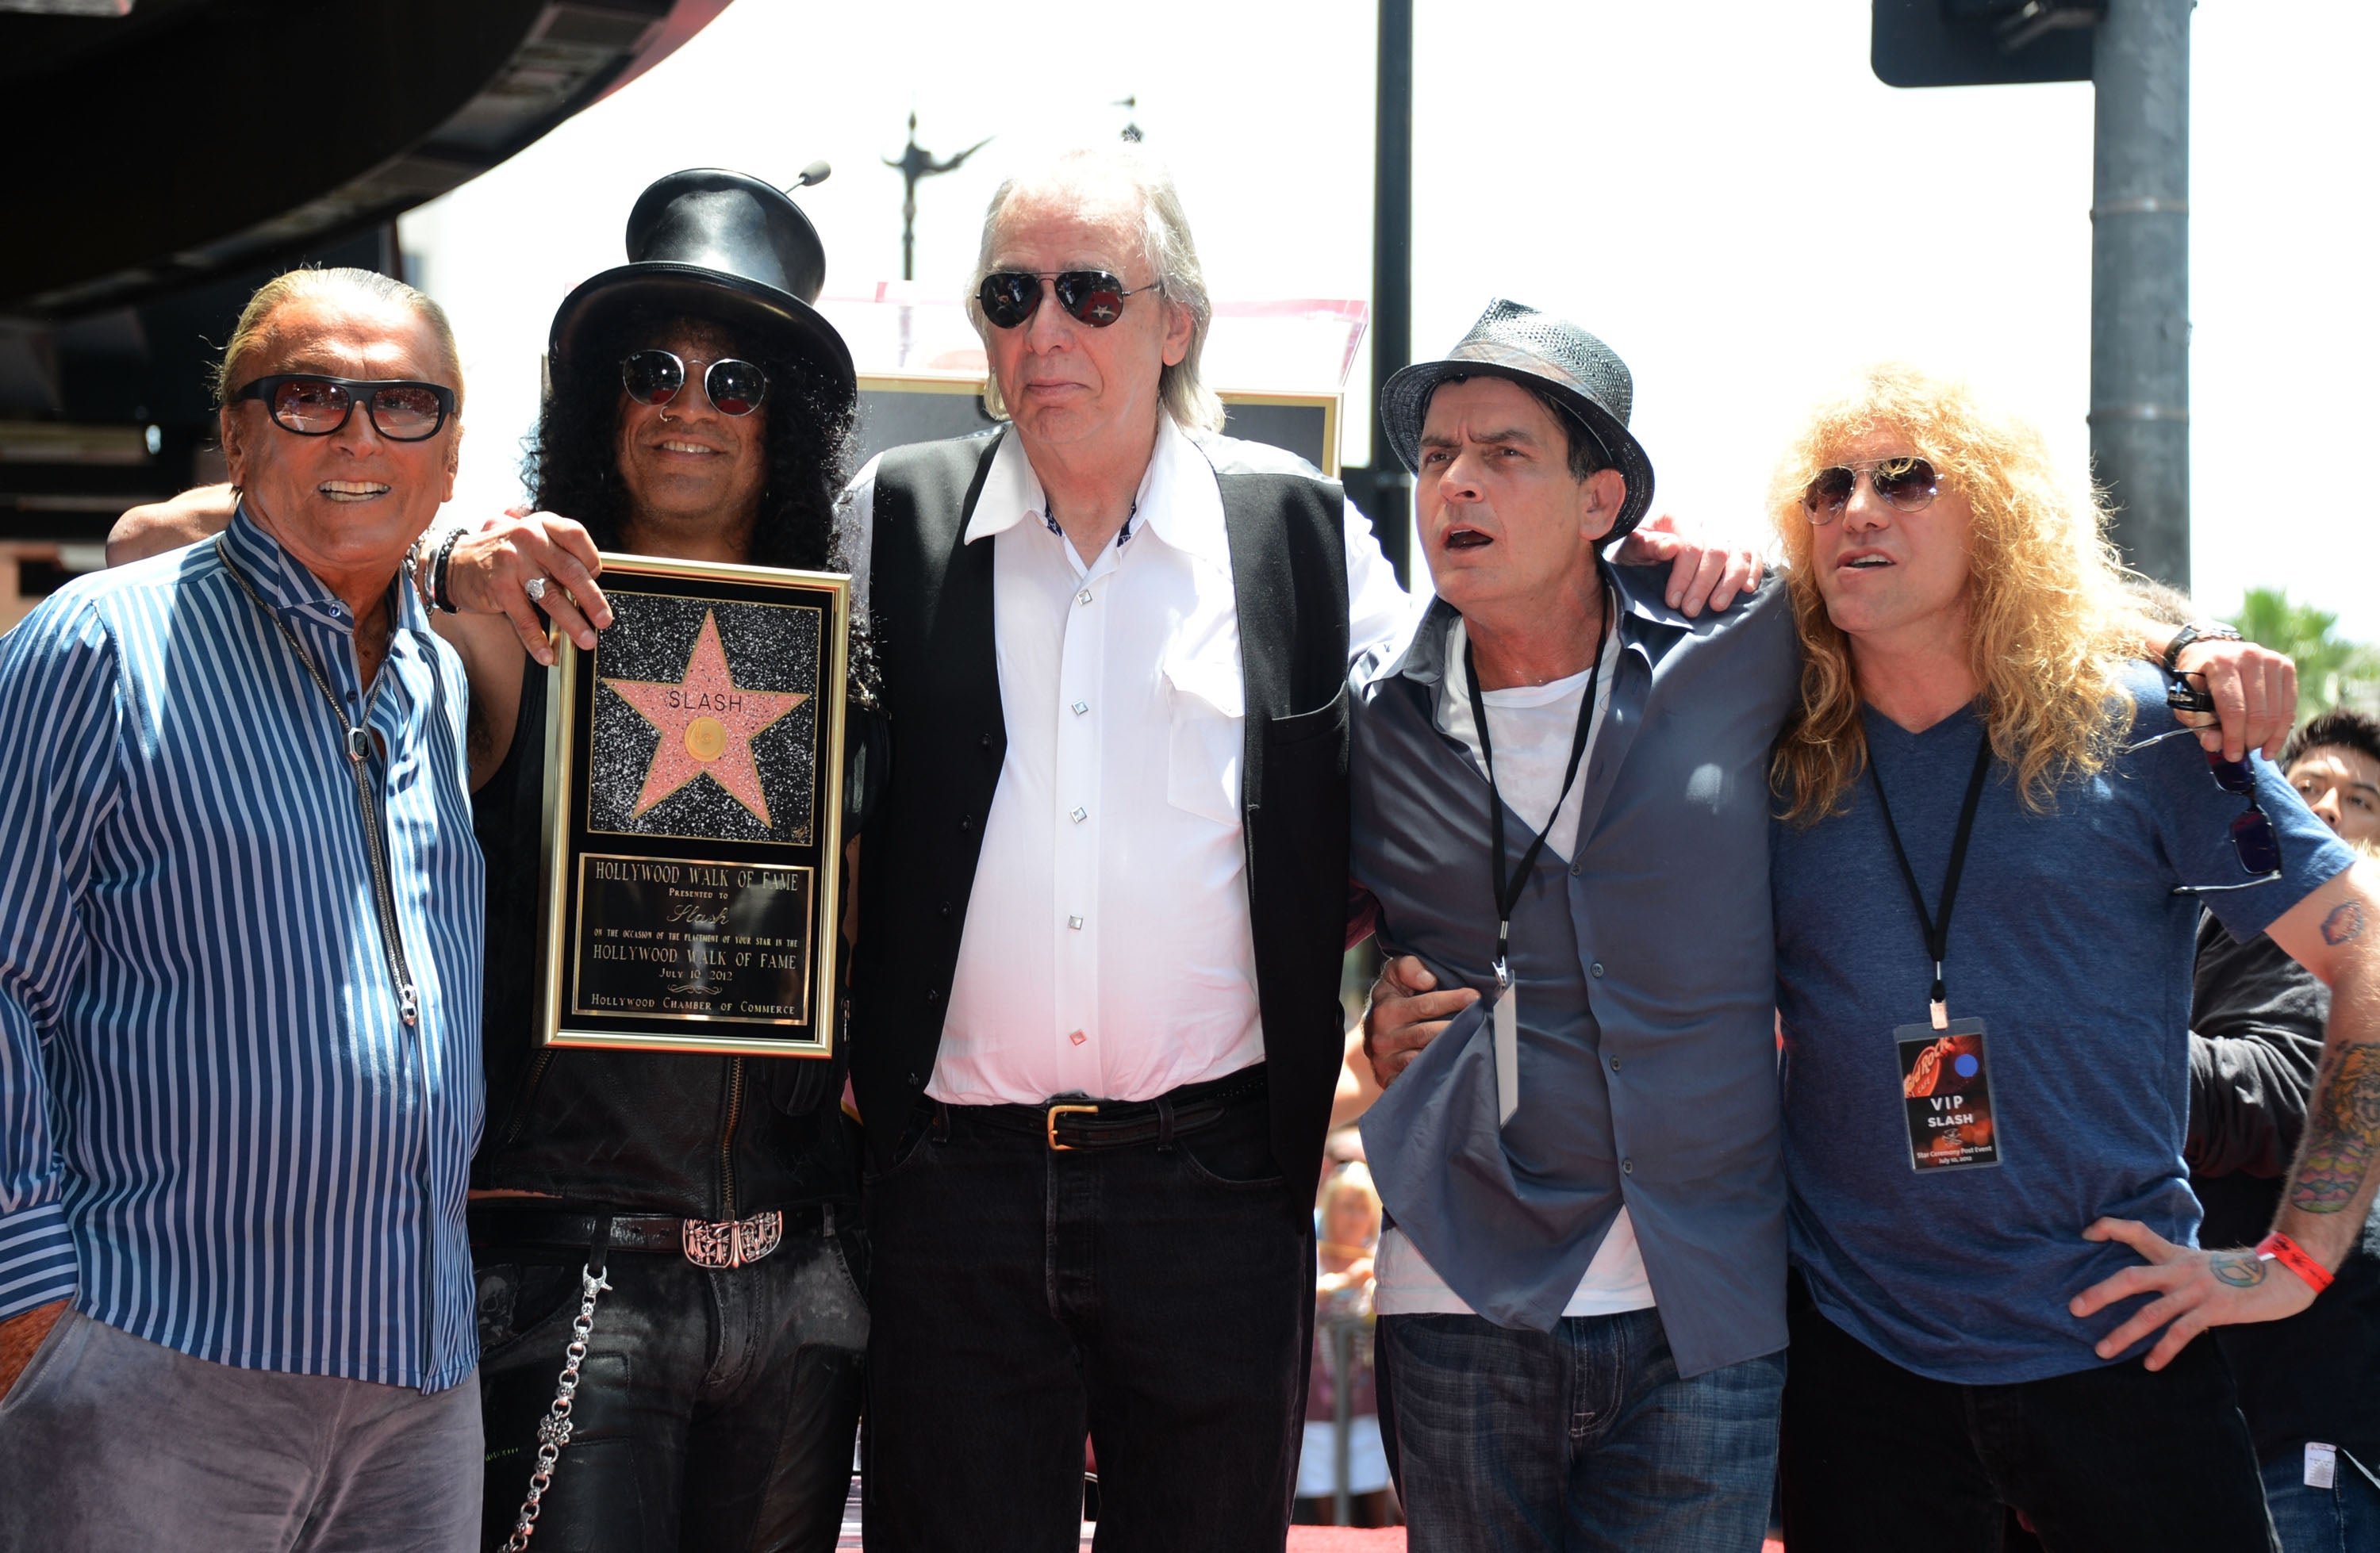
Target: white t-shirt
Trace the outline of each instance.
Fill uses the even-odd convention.
[[[1591,678],[1597,684],[1589,735],[1590,750],[1608,711],[1618,636],[1608,633],[1598,667],[1538,686],[1482,691],[1494,749],[1494,771],[1499,793],[1516,816],[1533,830],[1546,824],[1563,779],[1583,699]],[[1652,1307],[1655,1302],[1627,1210],[1623,1206],[1563,1311],[1564,1316],[1607,1315]],[[1376,1265],[1375,1308],[1383,1315],[1473,1314],[1402,1231],[1392,1228],[1383,1235]],[[1481,759],[1481,749],[1472,714],[1464,654],[1467,634],[1460,617],[1450,629],[1437,718],[1439,728]],[[1585,783],[1573,782],[1545,844],[1566,860],[1575,849]]]

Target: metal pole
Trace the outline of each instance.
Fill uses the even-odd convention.
[[[1352,1525],[1352,1362],[1355,1334],[1354,1323],[1342,1320],[1330,1323],[1330,1333],[1333,1367],[1334,1395],[1334,1459],[1333,1524],[1341,1527]]]
[[[2190,586],[2187,250],[2189,29],[2194,0],[2108,0],[2095,42],[2095,127],[2090,427],[2094,468],[2117,509],[2113,532],[2128,565],[2186,591]]]
[[[1411,362],[1412,269],[1411,265],[1412,206],[1413,0],[1380,0],[1378,13],[1372,343],[1372,502],[1365,504],[1384,552],[1401,580],[1409,581],[1411,520],[1408,476],[1381,436],[1378,417],[1380,392],[1390,376]]]

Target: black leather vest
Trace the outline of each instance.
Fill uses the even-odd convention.
[[[715,1220],[824,1202],[856,1202],[856,1146],[835,1101],[842,1086],[844,1061],[543,1048],[532,1038],[539,928],[540,812],[546,779],[544,733],[548,671],[527,664],[515,736],[504,763],[474,797],[474,826],[485,855],[488,895],[483,1051],[488,1082],[486,1131],[472,1168],[472,1188],[533,1192],[591,1207]],[[846,725],[855,753],[882,740]]]
[[[897,449],[883,455],[876,479],[868,608],[894,745],[891,778],[863,848],[852,995],[852,1075],[874,1160],[884,1166],[933,1069],[988,816],[1006,749],[995,649],[992,543],[963,540],[1002,432]],[[1297,1207],[1310,1204],[1342,1049],[1340,985],[1348,880],[1347,693],[1349,625],[1342,489],[1294,457],[1262,445],[1213,438],[1199,444],[1216,467],[1231,552],[1246,700],[1241,805],[1259,1006],[1269,1076],[1273,1147]]]

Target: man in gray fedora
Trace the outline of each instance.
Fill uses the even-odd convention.
[[[1632,379],[1618,356],[1585,330],[1514,303],[1496,301],[1447,359],[1408,367],[1388,383],[1380,408],[1387,440],[1416,475],[1416,523],[1439,597],[1401,657],[1358,680],[1352,710],[1353,871],[1378,901],[1383,949],[1419,959],[1444,989],[1410,1001],[1400,1017],[1452,1020],[1374,1045],[1385,1092],[1362,1131],[1391,1219],[1378,1261],[1382,1412],[1417,1548],[1556,1547],[1582,1538],[1635,1549],[1757,1547],[1767,1521],[1784,1369],[1784,1208],[1771,1022],[1767,751],[1796,692],[1793,622],[1773,581],[1736,608],[1689,618],[1663,602],[1664,575],[1601,558],[1648,510],[1653,468],[1628,428]]]
[[[1447,358],[1406,368],[1385,385],[1380,414],[1389,443],[1416,474],[1416,523],[1438,597],[1401,655],[1357,669],[1351,705],[1352,873],[1378,901],[1379,942],[1391,958],[1366,1019],[1366,1046],[1386,1093],[1363,1120],[1366,1151],[1390,1219],[1377,1259],[1381,1421],[1417,1547],[1756,1548],[1771,1500],[1784,1370],[1786,1231],[1773,1018],[1769,749],[1795,703],[1801,662],[1789,596],[1773,580],[1735,609],[1690,616],[1664,603],[1665,576],[1602,558],[1649,508],[1654,472],[1628,426],[1632,377],[1609,346],[1570,322],[1497,300]],[[2238,644],[2183,640],[2222,692],[2223,736],[2254,745],[2272,733],[2249,709],[2289,702],[2268,689],[2287,661]],[[2167,651],[2170,628],[2142,620],[2142,650]]]

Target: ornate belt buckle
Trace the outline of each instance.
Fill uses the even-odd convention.
[[[1057,1138],[1055,1133],[1057,1119],[1061,1114],[1069,1112],[1096,1114],[1100,1108],[1095,1104],[1053,1104],[1047,1109],[1046,1122],[1046,1133],[1049,1147],[1054,1151],[1074,1151],[1074,1146],[1062,1144]]]
[[[686,1259],[693,1264],[714,1271],[737,1268],[762,1260],[781,1245],[783,1235],[783,1212],[771,1209],[739,1221],[706,1221],[688,1219],[682,1221],[682,1246]]]

